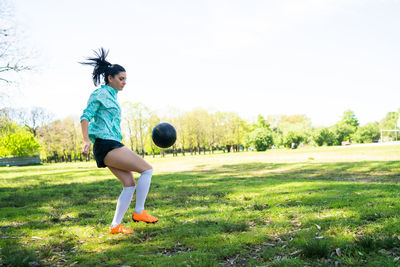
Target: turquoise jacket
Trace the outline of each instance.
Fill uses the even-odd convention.
[[[121,120],[121,109],[117,101],[117,90],[107,85],[103,85],[94,91],[89,98],[86,109],[85,108],[81,117],[80,116],[80,121],[85,119],[89,121],[89,125],[88,132],[90,141],[94,143],[96,138],[106,139],[110,140],[121,141],[122,137],[120,124]]]

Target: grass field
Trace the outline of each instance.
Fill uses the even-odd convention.
[[[250,152],[180,157],[146,158],[153,166],[155,170],[146,206],[150,213],[161,219],[157,224],[134,223],[129,219],[135,203],[132,203],[123,223],[136,231],[134,235],[111,235],[107,233],[122,186],[107,169],[97,169],[94,162],[84,163],[53,164],[25,167],[0,167],[0,266],[123,266],[380,266],[400,266],[400,145],[374,146],[306,148],[295,150],[276,150],[258,153]]]

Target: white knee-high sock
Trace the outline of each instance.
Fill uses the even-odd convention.
[[[124,216],[132,200],[132,197],[134,193],[136,186],[131,186],[133,187],[123,187],[123,189],[120,195],[118,200],[114,217],[111,226],[113,228],[117,226],[121,223]]]
[[[135,212],[138,213],[142,213],[146,199],[147,195],[149,191],[153,169],[151,169],[141,173],[141,175],[139,178],[137,183],[136,198]]]

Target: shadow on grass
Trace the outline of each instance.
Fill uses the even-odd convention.
[[[250,264],[249,255],[257,256],[259,262],[271,262],[277,255],[288,256],[285,250],[260,245],[263,240],[270,238],[265,232],[270,228],[283,225],[278,232],[280,240],[293,236],[302,241],[287,244],[287,248],[300,249],[306,263],[309,259],[328,257],[336,246],[349,247],[346,251],[349,255],[358,249],[371,254],[369,242],[377,242],[379,249],[392,248],[387,240],[371,234],[360,241],[343,241],[333,238],[329,241],[314,241],[316,230],[298,229],[292,225],[299,215],[287,216],[289,210],[297,209],[312,213],[319,213],[332,210],[341,210],[352,214],[345,219],[330,218],[303,219],[303,227],[310,228],[317,224],[328,228],[340,225],[356,230],[372,223],[378,224],[382,232],[392,234],[399,230],[398,226],[393,228],[393,218],[397,218],[400,207],[398,200],[400,163],[396,162],[351,162],[347,163],[255,163],[224,165],[219,169],[181,172],[154,176],[146,205],[147,209],[164,210],[164,223],[141,229],[134,236],[102,241],[104,245],[112,246],[109,250],[97,253],[81,248],[80,237],[66,233],[60,228],[93,225],[105,232],[112,218],[118,196],[121,190],[121,184],[114,178],[99,181],[80,183],[79,179],[88,175],[97,175],[98,171],[72,170],[59,170],[53,174],[55,179],[68,180],[65,184],[51,185],[41,184],[33,186],[26,183],[20,188],[0,187],[1,245],[10,249],[1,251],[2,258],[14,265],[10,257],[18,257],[45,263],[48,258],[61,253],[69,263],[78,262],[83,265],[100,264],[107,265],[132,264],[140,266],[150,264],[172,264],[177,262],[200,263],[211,266],[216,262],[225,263],[234,262],[238,255],[243,259],[239,265]],[[48,245],[55,246],[54,250],[42,244],[34,249],[19,242],[36,231],[48,231],[53,238]],[[273,213],[280,208],[284,216],[281,222],[275,220],[265,221]],[[263,229],[251,239],[245,236],[253,231],[254,226]],[[16,180],[23,181],[22,171],[19,171]],[[40,175],[31,175],[30,179],[45,179]]]

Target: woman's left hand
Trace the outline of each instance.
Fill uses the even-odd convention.
[[[89,154],[90,145],[91,145],[90,141],[86,141],[88,142],[84,142],[84,146],[83,144],[81,152],[84,156],[88,156]]]

